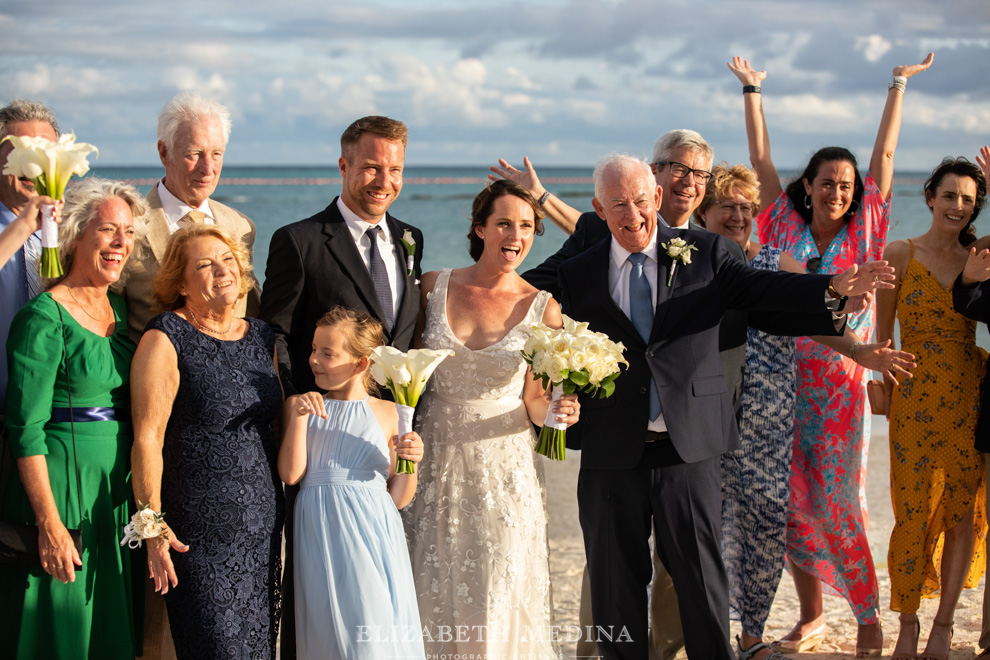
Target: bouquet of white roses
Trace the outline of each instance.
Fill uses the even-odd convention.
[[[371,375],[377,383],[388,388],[392,393],[396,403],[399,416],[398,436],[401,438],[404,434],[412,431],[412,423],[414,410],[425,387],[427,381],[441,361],[454,353],[448,350],[415,349],[405,353],[390,346],[378,346],[372,353]],[[398,457],[396,467],[396,474],[415,474],[414,463]]]
[[[553,385],[551,405],[539,438],[537,452],[552,459],[564,460],[566,425],[557,421],[552,407],[561,394],[586,393],[603,398],[610,396],[615,390],[614,380],[619,374],[619,364],[629,365],[622,355],[625,348],[621,342],[612,342],[606,334],[588,330],[588,323],[579,323],[564,314],[562,329],[552,329],[542,323],[532,326],[532,334],[521,351],[534,376],[542,380],[544,388]]]
[[[14,148],[8,156],[3,174],[33,180],[36,192],[61,201],[71,176],[81,176],[89,172],[88,154],[99,152],[92,144],[76,142],[75,134],[60,136],[56,143],[42,137],[22,136],[8,136],[2,141],[10,141]],[[40,267],[42,277],[51,278],[62,276],[63,271],[58,255],[57,225],[52,218],[52,206],[42,206],[42,251]]]

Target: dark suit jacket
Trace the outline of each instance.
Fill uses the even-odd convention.
[[[961,314],[978,322],[990,323],[990,280],[970,287],[964,287],[958,277],[953,285],[952,292],[954,309]],[[981,403],[975,438],[975,448],[982,452],[990,452],[990,383],[988,379],[990,372],[986,372],[981,389]]]
[[[797,317],[791,310],[781,315],[773,312],[752,315],[745,310],[727,309],[720,324],[719,333],[719,349],[734,409],[738,412],[741,401],[742,375],[749,324],[759,330],[775,335],[798,336],[805,334],[837,335],[834,323],[830,319],[825,323],[815,323],[822,321],[822,317],[806,318]],[[555,299],[560,300],[559,267],[566,260],[578,255],[610,235],[606,222],[594,212],[587,212],[580,216],[573,233],[556,253],[547,258],[542,264],[522,274],[523,278],[537,288],[551,293]],[[725,246],[730,255],[744,264],[748,263],[745,253],[739,245],[731,241],[725,241]],[[568,447],[577,448],[572,434],[568,434]],[[690,228],[699,231],[707,230],[691,221]]]
[[[316,385],[308,364],[316,321],[337,304],[364,311],[381,321],[383,314],[369,271],[337,207],[335,199],[327,208],[311,217],[280,228],[272,237],[259,316],[275,330],[281,382],[287,394],[316,390]],[[392,332],[387,334],[388,343],[404,351],[411,348],[418,314],[423,236],[421,231],[386,214],[386,220],[398,254],[406,255],[399,241],[406,229],[412,232],[416,244],[413,275],[405,275],[405,290]]]
[[[659,253],[656,314],[650,340],[645,343],[624,313],[616,306],[609,293],[610,241],[601,241],[586,252],[565,262],[560,268],[562,311],[625,345],[630,367],[616,379],[616,392],[608,399],[582,398],[582,420],[568,431],[577,435],[582,449],[582,467],[602,469],[629,469],[637,464],[644,449],[648,420],[648,394],[651,375],[655,379],[671,441],[684,462],[698,462],[738,447],[738,430],[718,351],[719,322],[726,308],[789,311],[816,327],[835,326],[823,302],[830,275],[803,275],[755,270],[729,256],[722,236],[690,230],[677,231],[660,226],[657,239]],[[679,265],[671,287],[665,285],[672,261],[658,245],[678,236],[697,246],[690,265]]]

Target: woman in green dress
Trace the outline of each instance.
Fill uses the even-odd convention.
[[[124,302],[107,288],[118,280],[134,244],[135,218],[147,210],[144,200],[133,187],[96,178],[77,182],[68,194],[59,235],[59,252],[68,275],[22,307],[13,320],[7,345],[9,382],[5,410],[10,452],[18,467],[4,494],[2,519],[38,525],[41,567],[0,566],[0,658],[132,658],[142,652],[139,614],[142,564],[118,543],[131,514],[129,472],[131,429],[128,407],[128,371],[135,346],[126,333]],[[77,553],[66,528],[82,529],[82,553]]]

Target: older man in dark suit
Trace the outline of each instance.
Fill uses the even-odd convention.
[[[389,344],[406,352],[412,345],[418,313],[423,237],[421,230],[397,220],[387,212],[401,191],[408,130],[402,122],[382,116],[369,116],[354,121],[341,135],[341,154],[338,164],[343,183],[342,193],[324,210],[311,217],[281,228],[272,236],[259,317],[270,324],[276,335],[276,348],[282,385],[287,394],[317,390],[315,379],[308,365],[316,322],[337,304],[369,313],[383,324]],[[282,659],[295,657],[292,557],[292,516],[286,516],[286,563],[283,579],[283,623],[281,651]],[[286,505],[290,512],[297,487],[286,488]]]
[[[727,580],[720,553],[721,508],[719,455],[739,445],[734,413],[718,354],[718,325],[725,309],[780,310],[805,315],[817,326],[839,308],[846,296],[859,295],[880,286],[891,270],[878,261],[833,277],[754,271],[730,256],[720,235],[657,226],[656,212],[662,193],[646,163],[627,156],[616,156],[601,162],[595,172],[595,209],[608,225],[612,237],[560,265],[561,304],[565,313],[626,344],[630,368],[617,379],[613,397],[582,401],[582,420],[570,431],[580,436],[583,457],[577,495],[590,573],[593,614],[600,653],[606,658],[647,658],[647,585],[653,572],[648,542],[652,521],[660,557],[670,572],[677,592],[688,656],[699,660],[735,658],[729,642]],[[677,238],[693,248],[690,260],[677,257],[671,248]]]

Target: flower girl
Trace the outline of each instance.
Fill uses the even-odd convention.
[[[278,460],[279,473],[285,484],[301,483],[295,506],[295,603],[298,658],[425,658],[408,550],[398,510],[411,500],[416,490],[416,474],[395,474],[396,455],[417,462],[423,457],[423,441],[414,431],[396,439],[398,418],[394,404],[368,395],[373,386],[368,369],[372,350],[385,342],[381,325],[365,313],[336,306],[317,323],[310,363],[317,385],[327,393],[310,392],[289,397],[284,404],[284,437]]]

